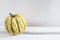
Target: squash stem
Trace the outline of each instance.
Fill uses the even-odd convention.
[[[8,14],[12,17],[13,17],[15,16],[10,13]]]

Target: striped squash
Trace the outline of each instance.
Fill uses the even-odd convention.
[[[8,32],[9,34],[13,35],[17,35],[23,33],[26,27],[26,23],[23,17],[22,16],[22,15],[17,14],[13,15],[10,13],[9,12],[10,16],[7,16],[5,20],[5,24],[4,22],[5,26],[5,28]]]

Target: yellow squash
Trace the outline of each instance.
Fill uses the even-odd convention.
[[[9,34],[10,33],[12,35],[17,35],[23,33],[26,27],[26,23],[23,17],[21,16],[23,15],[18,14],[12,15],[10,12],[10,16],[7,16],[5,20],[5,24],[4,22],[5,26],[5,27]]]

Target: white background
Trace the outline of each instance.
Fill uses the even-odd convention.
[[[10,11],[13,15],[15,13],[19,13],[23,15],[29,26],[47,26],[52,27],[50,26],[54,27],[57,26],[55,27],[59,26],[60,28],[60,1],[58,0],[0,0],[0,25],[2,25],[3,27],[4,19],[5,17],[9,15]]]
[[[0,0],[0,27],[4,27],[3,25],[4,25],[4,20],[6,16],[8,16],[11,11],[12,14],[18,13],[23,15],[28,25],[27,25],[32,27],[32,26],[38,26],[41,27],[44,26],[42,29],[39,28],[39,29],[33,29],[32,28],[30,29],[31,30],[33,31],[34,30],[34,31],[37,31],[40,32],[40,31],[43,31],[46,32],[46,31],[48,32],[51,31],[51,32],[56,32],[57,34],[44,34],[42,35],[41,33],[40,35],[32,35],[32,34],[26,34],[26,35],[25,34],[22,34],[23,35],[17,36],[17,37],[12,37],[12,38],[10,37],[8,38],[1,37],[1,35],[0,35],[0,38],[1,40],[5,40],[5,39],[7,40],[10,39],[11,40],[14,39],[14,40],[21,40],[22,39],[22,40],[25,40],[26,39],[26,40],[29,40],[30,39],[30,40],[60,40],[59,36],[60,37],[60,34],[59,33],[60,33],[60,29],[59,28],[60,27],[60,0]],[[51,29],[49,27],[54,27],[54,28],[52,28]],[[44,27],[47,27],[47,29],[45,28]],[[57,27],[57,29],[55,27]],[[37,30],[40,30],[40,31]],[[45,30],[47,30],[45,31]],[[55,28],[55,29],[54,28]],[[28,29],[29,30],[29,29]],[[45,29],[45,30],[44,30]],[[1,33],[1,32],[0,32]],[[3,33],[4,33],[4,32]],[[57,33],[58,32],[58,33]]]
[[[48,24],[48,11],[49,7],[48,9],[49,4],[47,3],[49,3],[48,0],[0,0],[0,17],[1,15],[0,19],[1,18],[0,22],[1,20],[0,25],[3,25],[4,19],[8,14],[9,16],[10,11],[12,13],[19,13],[23,15],[27,22],[29,26],[35,26],[33,25],[38,26],[36,25],[41,26],[47,26]]]

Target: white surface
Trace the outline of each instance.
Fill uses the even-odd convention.
[[[3,29],[5,28],[0,27],[0,40],[60,40],[60,27],[29,27],[31,26],[27,27],[24,33],[20,35],[15,36],[11,36]]]
[[[13,37],[7,38],[9,37],[5,38],[0,38],[0,40],[60,40],[60,35],[56,34],[58,35],[21,35],[19,36]]]

